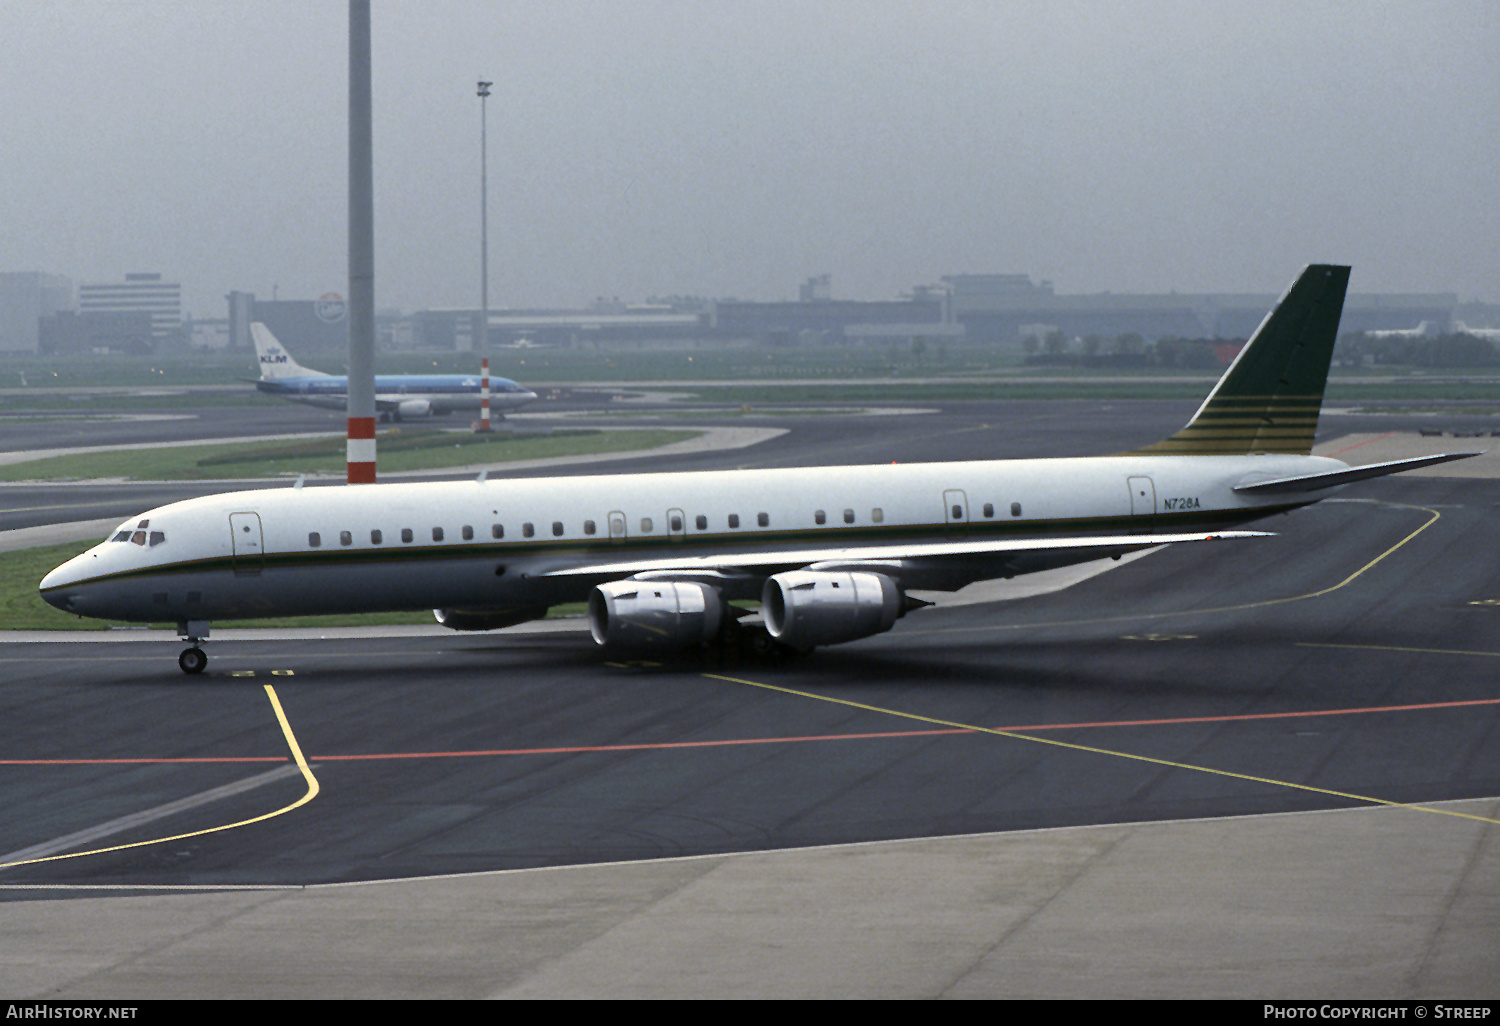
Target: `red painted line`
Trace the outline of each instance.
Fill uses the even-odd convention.
[[[1396,431],[1391,431],[1386,433],[1366,440],[1362,442],[1352,444],[1334,452],[1322,454],[1327,457],[1333,457],[1345,452],[1364,446],[1391,436],[1397,433]]]
[[[310,755],[307,760],[317,762],[538,755],[620,751],[643,751],[688,748],[935,736],[980,733],[969,729],[947,728],[929,730],[713,740],[707,741],[485,750],[327,755]],[[1500,705],[1500,698],[1433,703],[1252,714],[1005,726],[990,729],[1009,733],[1202,723],[1216,723],[1431,710],[1493,705]],[[288,762],[286,757],[203,757],[191,758],[78,759],[0,760],[0,765],[84,765],[192,763]]]
[[[376,438],[375,427],[376,419],[372,417],[347,417],[347,438],[352,439],[372,439]]]

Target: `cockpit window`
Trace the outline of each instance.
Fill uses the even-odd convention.
[[[110,542],[133,542],[134,544],[155,546],[165,541],[165,533],[161,531],[146,531],[150,523],[150,519],[141,519],[133,530],[127,526],[122,528],[109,539]]]

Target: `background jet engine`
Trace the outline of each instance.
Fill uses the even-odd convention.
[[[715,589],[704,584],[689,582],[623,580],[601,584],[595,588],[589,597],[588,616],[592,636],[598,645],[634,648],[687,648],[715,638],[724,619],[724,603]]]
[[[907,600],[891,577],[869,572],[793,571],[770,576],[763,587],[761,612],[770,636],[795,650],[855,640],[888,630],[906,612]]]
[[[548,608],[544,606],[525,606],[490,610],[456,610],[434,609],[433,614],[438,624],[458,631],[484,631],[502,628],[545,617]]]
[[[421,417],[429,415],[432,411],[431,401],[420,399],[402,400],[397,407],[398,416],[402,418],[411,417]]]

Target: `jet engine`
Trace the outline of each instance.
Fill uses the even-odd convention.
[[[624,580],[598,585],[589,596],[588,619],[593,638],[599,645],[626,648],[688,648],[716,637],[724,617],[724,604],[715,588],[700,583],[644,580]]]
[[[398,416],[402,418],[409,417],[420,417],[429,415],[432,411],[430,400],[410,399],[401,401],[397,407]]]
[[[432,614],[440,625],[456,631],[485,631],[498,629],[545,617],[548,609],[544,606],[485,610],[456,610],[434,609]]]
[[[761,611],[769,634],[777,641],[796,649],[803,649],[855,640],[889,630],[907,610],[908,602],[896,583],[885,575],[870,572],[793,571],[772,575],[763,586]]]

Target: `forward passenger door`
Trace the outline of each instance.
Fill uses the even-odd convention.
[[[258,514],[251,512],[230,513],[233,573],[237,576],[259,575],[263,567],[263,540],[262,527]]]

